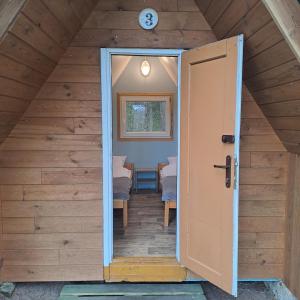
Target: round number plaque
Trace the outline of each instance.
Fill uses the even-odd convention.
[[[158,15],[156,11],[154,9],[150,8],[146,8],[142,10],[139,15],[139,22],[140,26],[144,29],[149,30],[153,29],[158,23]]]

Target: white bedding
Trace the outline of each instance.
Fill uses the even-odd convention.
[[[177,176],[177,157],[168,157],[169,164],[164,167],[160,170],[160,177],[161,179],[166,177],[169,176]]]
[[[113,178],[127,177],[131,179],[132,175],[132,171],[124,167],[125,159],[126,161],[126,156],[113,156]]]

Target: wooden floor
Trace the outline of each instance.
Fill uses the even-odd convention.
[[[132,194],[128,204],[129,205],[128,214],[128,227],[124,230],[122,223],[122,210],[114,210],[114,257],[125,256],[175,256],[176,250],[176,215],[175,210],[171,210],[170,216],[170,223],[169,227],[164,228],[163,224],[164,204],[161,200],[161,195],[157,193],[139,194]]]

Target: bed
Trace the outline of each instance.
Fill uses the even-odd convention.
[[[119,177],[113,178],[113,205],[114,209],[123,209],[123,228],[127,227],[128,221],[128,201],[130,197],[130,193],[132,186],[132,175],[131,178],[127,177]],[[131,171],[131,172],[133,176],[134,164],[130,163],[126,163],[125,162],[124,167]]]
[[[158,169],[159,179],[160,189],[162,193],[162,200],[164,203],[164,226],[168,226],[169,224],[169,213],[170,209],[176,209],[177,197],[177,176],[170,176],[162,177],[160,176],[160,172],[164,167],[168,165],[167,163],[159,163],[158,165]]]

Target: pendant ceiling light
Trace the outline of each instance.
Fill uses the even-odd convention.
[[[149,76],[151,70],[151,66],[148,60],[146,58],[142,61],[141,66],[142,67],[140,67],[142,75],[145,77]]]

